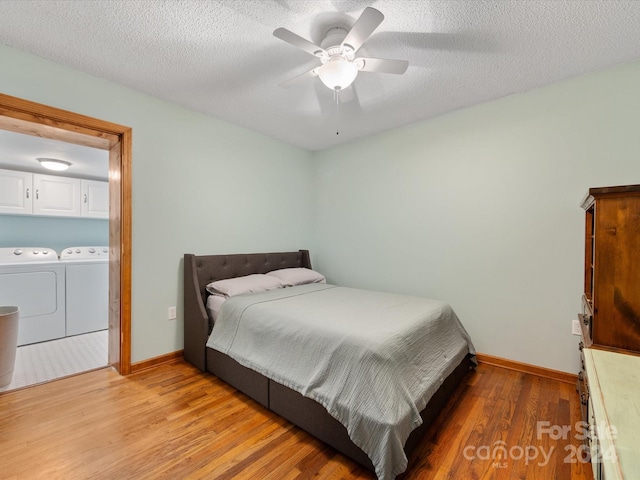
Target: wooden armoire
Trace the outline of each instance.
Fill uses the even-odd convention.
[[[585,346],[640,353],[640,184],[614,187],[591,188],[582,203],[586,213],[584,289],[582,323]]]

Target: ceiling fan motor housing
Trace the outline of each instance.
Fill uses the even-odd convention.
[[[322,56],[320,57],[323,62],[324,63],[334,56],[339,55],[349,61],[353,60],[355,52],[351,46],[347,45],[342,46],[342,42],[348,33],[344,28],[338,27],[334,27],[328,31],[320,45],[327,53],[329,57]]]

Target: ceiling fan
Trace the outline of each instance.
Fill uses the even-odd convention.
[[[279,85],[288,87],[302,80],[318,76],[323,84],[335,92],[337,100],[337,94],[352,84],[359,72],[402,74],[408,69],[408,61],[360,57],[356,57],[356,53],[379,25],[384,18],[383,14],[374,8],[367,7],[349,31],[339,27],[331,28],[319,46],[284,28],[279,28],[272,32],[274,36],[320,59],[322,64]]]

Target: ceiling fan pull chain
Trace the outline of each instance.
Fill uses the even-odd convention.
[[[336,135],[339,135],[340,117],[340,109],[339,94],[340,90],[336,89],[334,91],[334,96],[336,104]]]

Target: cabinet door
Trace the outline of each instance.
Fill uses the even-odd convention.
[[[82,198],[81,211],[83,217],[98,218],[108,218],[109,214],[109,186],[108,182],[85,180],[81,180]]]
[[[80,179],[62,177],[46,175],[33,174],[35,195],[33,207],[33,213],[37,215],[66,216],[81,216],[80,199],[81,183]]]
[[[32,209],[33,192],[32,181],[33,174],[29,173],[2,169],[0,172],[0,213],[5,214],[32,214]]]

